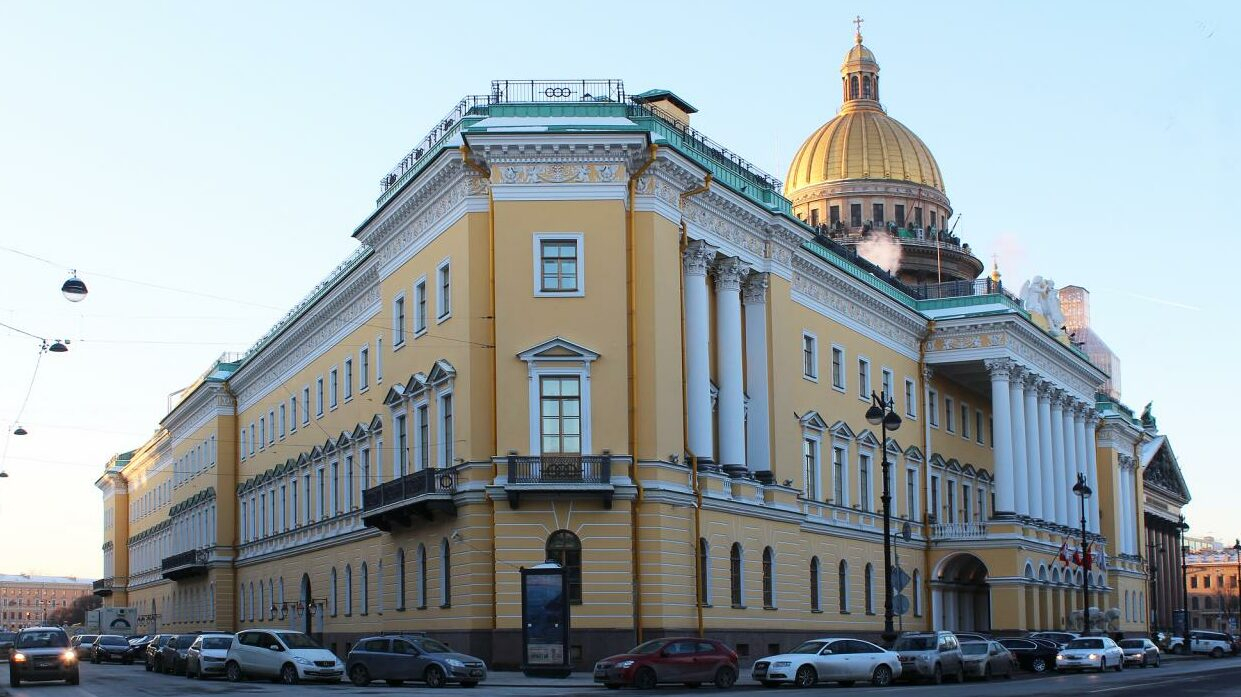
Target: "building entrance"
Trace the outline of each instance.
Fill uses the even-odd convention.
[[[932,582],[932,598],[935,630],[987,632],[991,629],[990,589],[987,580],[988,572],[986,566],[978,557],[968,553],[958,553],[945,558],[939,564]]]

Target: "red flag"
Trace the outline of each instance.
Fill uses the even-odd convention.
[[[1067,564],[1069,561],[1068,547],[1068,543],[1067,539],[1061,543],[1062,545],[1058,553],[1058,559],[1063,562]]]
[[[1076,548],[1072,549],[1071,563],[1080,566],[1082,562],[1081,550]]]
[[[1086,548],[1082,563],[1086,571],[1090,571],[1092,569],[1093,553],[1091,550],[1093,543],[1089,543]]]

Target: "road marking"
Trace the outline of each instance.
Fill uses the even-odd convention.
[[[1134,688],[1143,687],[1182,682],[1202,679],[1202,677],[1191,677],[1187,676],[1183,678],[1171,680],[1167,680],[1144,683],[1129,683],[1122,685],[1113,687],[1090,690],[1089,693],[1101,693]]]

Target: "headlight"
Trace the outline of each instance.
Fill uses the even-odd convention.
[[[635,661],[633,660],[625,660],[616,664],[616,667],[623,669],[628,668],[634,665]]]
[[[448,658],[445,662],[448,666],[456,668],[464,668],[465,664],[461,661],[453,658]]]
[[[1057,661],[1061,661],[1065,660],[1065,656],[1062,654],[1057,654],[1056,659]]]
[[[773,663],[773,667],[791,667],[791,661],[778,661]]]
[[[64,661],[69,662],[74,662],[76,659],[76,653],[71,649],[64,652],[61,657]]]
[[[293,659],[296,663],[304,665],[312,665],[312,661],[303,657],[298,656]]]
[[[23,654],[19,652],[20,653],[14,653],[11,658],[12,662],[21,663],[26,661],[27,657]]]
[[[1093,653],[1092,653],[1087,656],[1088,660],[1097,660],[1099,656]]]

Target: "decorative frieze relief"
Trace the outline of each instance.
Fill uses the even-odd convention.
[[[831,311],[885,339],[905,354],[917,354],[921,334],[925,326],[919,318],[905,315],[888,306],[884,300],[864,290],[799,254],[793,258],[792,290],[803,295]]]
[[[492,167],[492,182],[496,184],[562,184],[566,183],[581,184],[602,183],[607,184],[625,181],[626,177],[623,165],[616,163],[597,163],[550,163],[521,165],[509,164]]]
[[[1093,404],[1096,385],[1091,382],[1091,368],[1082,365],[1076,356],[1062,355],[1035,344],[1038,338],[1021,326],[1021,319],[1015,315],[1007,315],[992,322],[982,323],[975,321],[965,324],[938,324],[934,336],[928,341],[927,354],[938,362],[951,362],[952,357],[944,354],[955,352],[971,352],[998,353],[1010,355],[1042,377],[1071,392],[1076,401]]]

